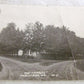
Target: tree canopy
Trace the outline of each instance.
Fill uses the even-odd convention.
[[[84,38],[77,37],[74,32],[68,29],[64,26],[60,27],[56,27],[53,25],[48,25],[44,26],[42,23],[38,22],[34,23],[29,23],[26,25],[26,29],[23,31],[16,27],[15,23],[10,23],[4,28],[3,29],[0,34],[0,53],[7,53],[5,54],[12,53],[18,53],[16,52],[20,49],[22,49],[26,52],[27,50],[31,50],[33,53],[33,51],[38,52],[43,55],[42,56],[42,57],[47,58],[55,58],[53,59],[60,58],[68,58],[73,56],[71,55],[75,55],[76,56],[77,54],[84,55],[84,51],[83,53],[84,47]],[[46,54],[44,56],[43,52],[44,50]]]
[[[19,29],[16,29],[16,25],[14,23],[10,23],[6,26],[8,27],[3,28],[2,32],[0,34],[0,43],[1,47],[0,45],[0,51],[4,52],[5,53],[10,53],[15,52],[20,48],[22,48],[23,38],[24,38],[24,34],[21,30],[20,32]]]

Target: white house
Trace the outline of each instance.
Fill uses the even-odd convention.
[[[23,54],[23,50],[20,49],[18,52],[18,56],[22,56]]]

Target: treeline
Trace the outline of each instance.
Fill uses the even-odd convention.
[[[80,57],[84,55],[84,38],[80,38],[76,36],[74,32],[69,30],[64,26],[63,25],[60,29],[60,27],[56,27],[53,25],[46,25],[44,28],[44,25],[42,23],[38,22],[34,23],[33,25],[33,23],[29,23],[27,24],[25,29],[24,31],[20,30],[19,29],[18,27],[17,29],[15,23],[10,23],[6,26],[8,27],[3,28],[3,29],[0,34],[0,54],[17,54],[18,52],[18,50],[22,49],[24,52],[25,54],[29,49],[32,52],[39,52],[41,54],[41,58],[49,59],[47,58],[54,59],[62,59],[71,58],[75,57],[80,56]]]

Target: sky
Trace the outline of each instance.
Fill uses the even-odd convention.
[[[15,5],[17,6],[13,5],[0,5],[1,12],[0,15],[0,28],[1,28],[5,27],[8,23],[12,22],[16,23],[17,27],[20,27],[20,29],[24,29],[25,28],[25,24],[33,22],[31,23],[36,23],[34,22],[39,21],[45,25],[51,24],[50,25],[62,26],[63,25],[62,22],[59,11],[57,7],[53,7],[52,5],[52,7],[40,6],[24,6],[18,5],[20,6]]]
[[[61,14],[63,22],[64,25],[68,27],[69,27],[69,29],[74,31],[76,34],[76,35],[84,38],[84,7],[62,7],[60,8],[61,10]]]
[[[65,25],[65,26],[69,27],[69,29],[74,31],[75,32],[77,36],[84,37],[84,7],[66,7],[62,6],[64,7],[60,6],[62,7],[58,6],[34,6],[30,5],[32,6],[24,5],[25,6],[21,5],[0,5],[0,11],[1,9],[0,16],[0,31],[5,27],[6,27],[8,23],[13,22],[21,29],[25,29],[25,24],[33,22],[31,23],[36,23],[34,22],[39,21],[45,25],[49,25],[48,24],[57,26],[61,26]]]

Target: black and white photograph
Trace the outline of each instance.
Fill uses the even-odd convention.
[[[0,4],[0,80],[18,80],[37,81],[58,81],[63,80],[65,81],[70,80],[68,81],[77,80],[84,80],[84,7],[66,7],[56,6],[28,5],[16,5]]]

